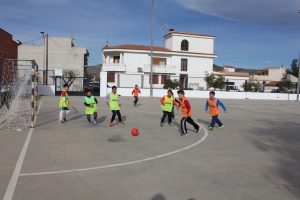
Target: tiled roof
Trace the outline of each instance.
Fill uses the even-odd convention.
[[[248,77],[250,76],[248,72],[212,72],[217,75],[227,76],[242,77]]]
[[[124,49],[135,50],[139,50],[150,51],[151,50],[151,46],[141,45],[126,44],[124,45],[108,46],[103,47],[103,49]],[[153,51],[158,51],[171,52],[171,50],[163,47],[153,46]]]
[[[172,34],[187,35],[193,36],[197,36],[212,37],[216,37],[216,36],[204,34],[200,34],[188,32],[177,32],[173,31],[171,32],[170,32],[164,36],[165,38]]]
[[[224,66],[224,68],[235,68],[237,67],[231,66]]]
[[[149,51],[151,50],[151,46],[142,45],[126,44],[125,45],[107,46],[107,45],[103,47],[103,50],[110,49],[119,49],[136,50]],[[154,46],[153,47],[153,51],[169,52],[176,53],[183,53],[199,55],[204,55],[215,56],[215,54],[203,53],[196,52],[182,51],[173,51],[164,47]]]
[[[267,83],[266,82],[266,86],[278,86],[276,85],[280,82],[278,81],[271,81]]]

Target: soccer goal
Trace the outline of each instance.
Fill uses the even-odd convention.
[[[28,127],[33,128],[37,102],[37,94],[38,72],[38,66],[34,60],[25,60],[5,59],[3,66],[0,66],[0,91],[1,89],[0,98],[1,99],[0,106],[0,129],[14,129],[20,131]]]

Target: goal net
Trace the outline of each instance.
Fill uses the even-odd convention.
[[[0,96],[0,129],[14,129],[20,131],[28,127],[34,127],[34,118],[36,105],[37,87],[37,77],[38,67],[34,60],[4,60],[3,66],[0,66],[0,87],[1,91]]]

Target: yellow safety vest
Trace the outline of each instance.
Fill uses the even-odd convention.
[[[164,101],[164,105],[161,105],[162,112],[163,111],[171,112],[173,107],[173,104],[174,98],[172,95],[170,98],[166,95],[165,94]]]
[[[60,95],[59,107],[61,108],[65,107],[69,107],[70,103],[69,100],[69,96],[67,92],[66,91],[65,102],[64,100],[61,94],[61,97]]]
[[[117,92],[116,94],[113,94],[112,91],[109,95],[110,100],[109,105],[110,110],[120,110],[120,108],[118,100],[118,96]]]
[[[86,106],[86,114],[92,114],[96,112],[97,112],[97,106],[94,96],[90,96],[92,97],[85,97],[85,103],[92,105],[90,106]]]

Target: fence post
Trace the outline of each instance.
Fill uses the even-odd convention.
[[[36,77],[35,68],[35,61],[33,60],[31,61],[32,69],[31,90],[31,119],[30,128],[34,128],[34,124],[35,112],[35,79],[36,81],[35,75]]]

